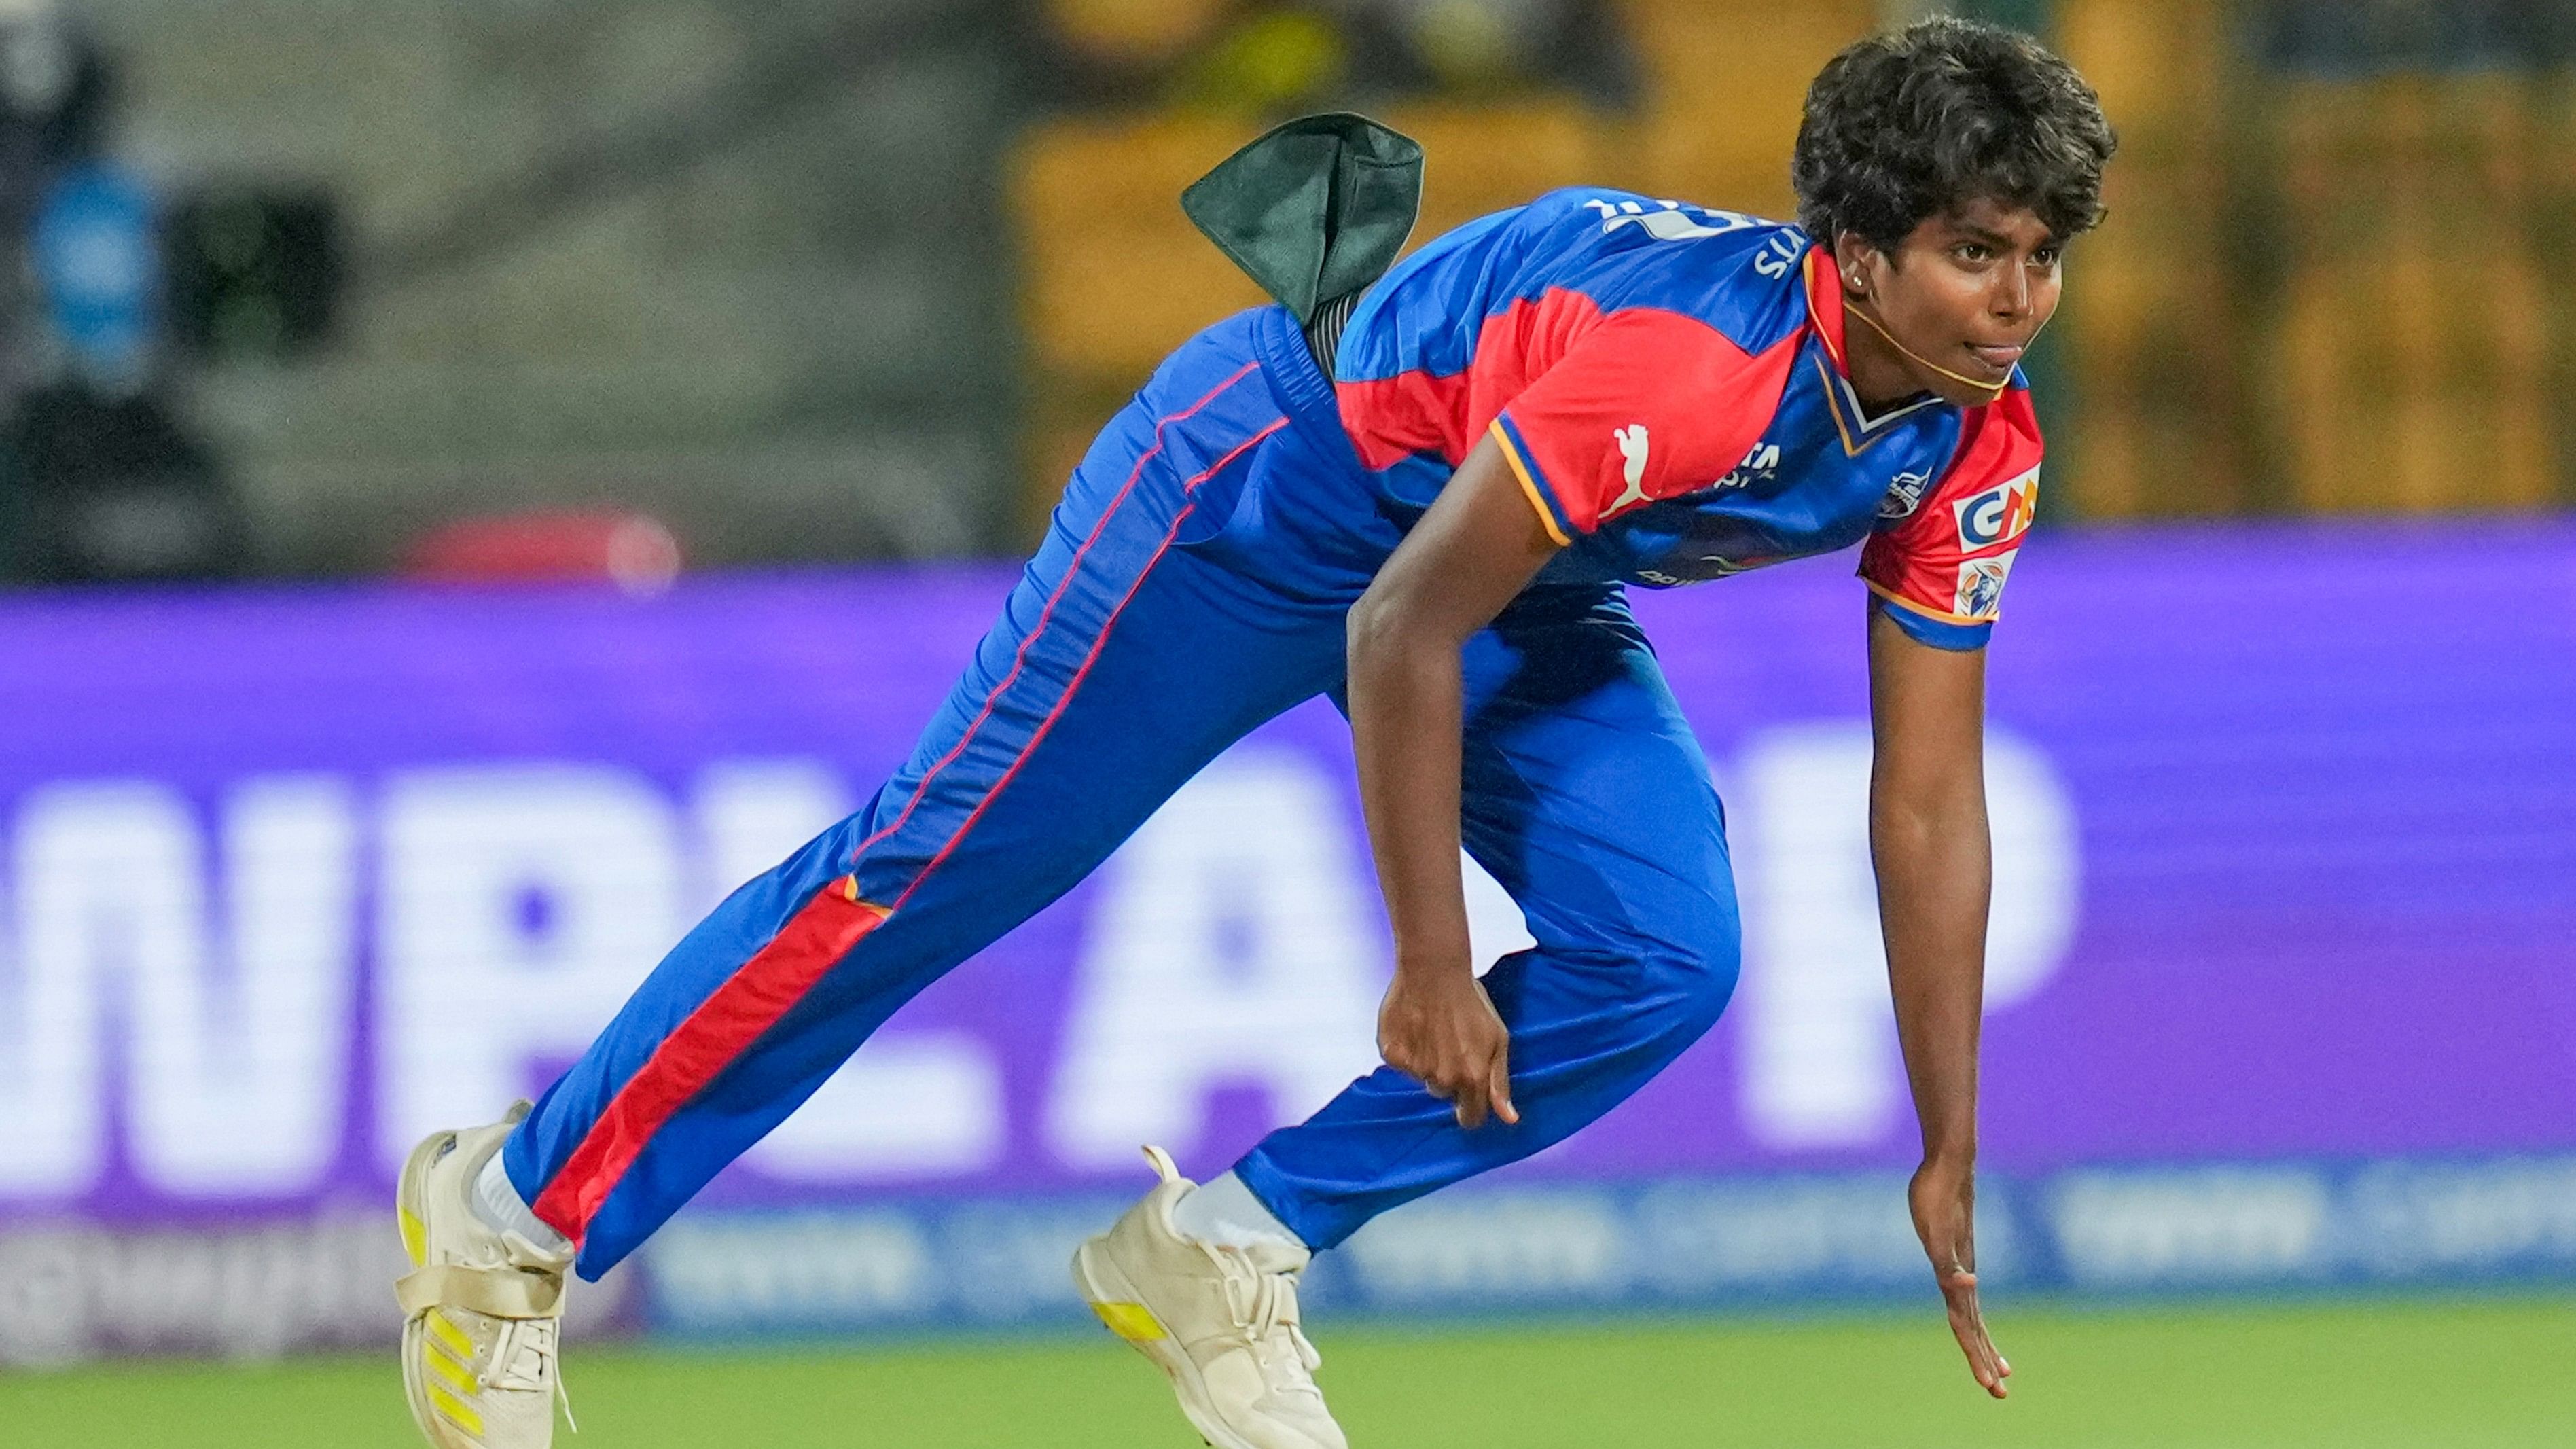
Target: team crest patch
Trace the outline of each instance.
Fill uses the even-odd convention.
[[[1991,558],[1967,560],[1959,566],[1953,612],[1965,619],[1988,622],[1999,616],[2001,594],[2017,552],[2008,552]]]
[[[1884,522],[1910,517],[1919,507],[1930,480],[1930,474],[1922,472],[1899,472],[1892,480],[1878,510],[1878,518]]]
[[[1952,504],[1962,549],[1971,552],[2012,543],[2027,532],[2035,516],[2039,482],[2037,470]]]

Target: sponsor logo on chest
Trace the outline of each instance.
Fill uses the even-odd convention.
[[[1714,489],[1742,488],[1769,481],[1778,473],[1782,459],[1782,451],[1779,445],[1766,440],[1755,444],[1736,468],[1712,485]]]

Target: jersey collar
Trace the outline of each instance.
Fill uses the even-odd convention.
[[[1846,318],[1840,288],[1833,285],[1834,269],[1821,244],[1812,243],[1801,261],[1802,281],[1806,294],[1810,320],[1836,372],[1848,381],[1848,365],[1845,353]]]
[[[1927,408],[1947,405],[1930,393],[1911,403],[1869,418],[1850,383],[1845,347],[1846,323],[1844,300],[1835,281],[1836,271],[1820,245],[1812,244],[1800,263],[1811,325],[1830,367],[1818,363],[1829,409],[1848,455],[1856,455],[1883,437],[1894,424]]]

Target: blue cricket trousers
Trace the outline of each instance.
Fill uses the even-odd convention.
[[[1269,307],[1221,322],[1178,350],[1100,437],[1073,477],[1047,537],[910,759],[864,808],[733,894],[684,938],[506,1143],[505,1171],[540,1217],[580,1243],[580,1274],[602,1274],[821,1085],[903,1002],[1078,883],[1207,762],[1263,721],[1321,692],[1341,696],[1346,612],[1404,532],[1398,510],[1380,504],[1340,425],[1331,390],[1284,311]],[[1703,757],[1619,591],[1535,586],[1467,647],[1462,829],[1465,846],[1523,908],[1536,945],[1497,964],[1485,984],[1511,1035],[1511,1079],[1521,1123],[1460,1130],[1448,1105],[1389,1067],[1359,1079],[1305,1123],[1273,1132],[1236,1166],[1249,1188],[1311,1246],[1332,1247],[1380,1211],[1555,1143],[1627,1097],[1716,1021],[1736,981],[1740,932],[1719,806]]]

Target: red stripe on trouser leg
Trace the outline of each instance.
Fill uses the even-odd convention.
[[[1080,574],[1082,563],[1141,480],[1147,465],[1164,449],[1163,434],[1171,425],[1192,418],[1260,366],[1254,362],[1245,364],[1191,406],[1154,422],[1151,445],[1137,458],[1127,478],[1072,555],[1062,575],[1041,608],[1036,625],[1023,637],[1006,674],[991,688],[982,707],[949,750],[926,771],[893,821],[852,848],[850,861],[862,860],[869,848],[899,831],[926,797],[933,782],[965,752],[994,713],[1002,697],[1020,677],[1039,638],[1045,634],[1059,604]],[[1185,495],[1199,480],[1195,479],[1183,488]]]
[[[615,1096],[532,1207],[538,1217],[576,1241],[657,1131],[796,1003],[860,939],[893,909],[855,901],[855,879],[844,876],[816,897],[670,1034]],[[1119,618],[1172,547],[1196,504],[1184,501],[1161,540],[1106,616],[1058,700],[966,818],[895,900],[898,908],[952,854],[1059,721],[1099,659]],[[1279,417],[1181,484],[1183,500],[1192,500],[1198,487],[1288,425]]]
[[[1012,761],[962,823],[895,900],[899,908],[954,851],[1053,729],[1099,658],[1118,619],[1172,545],[1195,508],[1194,495],[1197,487],[1288,424],[1283,418],[1272,422],[1183,484],[1183,496],[1191,500],[1178,511],[1161,542],[1112,609],[1059,699]]]
[[[817,981],[889,913],[884,908],[855,898],[855,881],[845,876],[827,885],[670,1033],[621,1089],[532,1206],[536,1217],[575,1241],[658,1129],[802,998]]]

